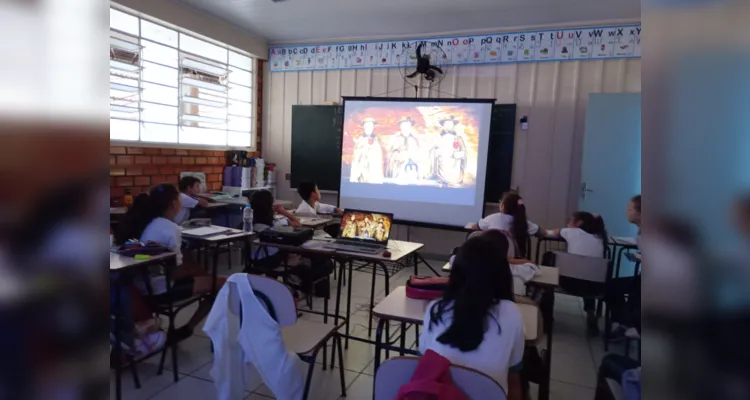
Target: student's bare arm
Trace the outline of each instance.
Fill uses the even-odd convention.
[[[209,202],[204,198],[199,198],[201,197],[197,198],[198,204],[199,205],[203,207],[204,207],[208,206]]]
[[[530,260],[522,258],[508,258],[508,262],[511,264],[523,264],[532,263],[532,264],[534,263]]]
[[[523,391],[522,387],[520,374],[512,372],[508,374],[508,397],[507,395],[508,400],[523,400]]]
[[[298,218],[279,204],[278,204],[274,206],[274,211],[279,214],[282,215],[287,218],[292,226],[301,226],[301,224]]]

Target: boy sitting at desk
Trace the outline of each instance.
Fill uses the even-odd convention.
[[[198,206],[204,207],[208,205],[208,200],[196,196],[201,192],[201,180],[193,176],[185,176],[180,179],[179,183],[179,187],[182,207],[174,220],[175,223],[179,224],[190,218],[191,210]]]
[[[297,190],[302,199],[302,201],[296,211],[297,214],[316,216],[319,212],[325,214],[341,213],[342,210],[332,205],[325,204],[319,202],[321,195],[315,182],[311,181],[305,181],[299,183]]]
[[[332,205],[324,204],[319,202],[321,195],[315,182],[311,181],[305,181],[299,183],[297,190],[302,199],[302,201],[296,211],[296,215],[308,215],[317,216],[318,212],[325,214],[341,214],[342,210]],[[337,225],[329,225],[324,228],[325,232],[333,237],[337,237],[339,232],[340,227]]]

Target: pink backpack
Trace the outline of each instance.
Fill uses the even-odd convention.
[[[470,400],[458,387],[453,384],[450,369],[450,360],[431,350],[427,350],[427,352],[421,357],[409,383],[401,386],[395,400]]]

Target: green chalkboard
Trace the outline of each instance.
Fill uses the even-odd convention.
[[[341,162],[341,146],[343,122],[343,106],[321,106],[293,105],[292,110],[292,135],[291,186],[295,189],[300,181],[313,180],[317,182],[319,189],[337,191],[339,187]]]
[[[291,186],[295,188],[300,181],[313,180],[317,182],[320,189],[338,191],[340,182],[341,154],[343,119],[343,106],[312,106],[294,105],[292,109],[292,141]],[[516,104],[496,104],[492,110],[485,191],[485,202],[497,202],[502,194],[510,189],[513,159],[516,108]]]
[[[516,104],[497,104],[493,106],[490,128],[490,134],[488,152],[487,171],[485,189],[485,202],[498,202],[502,194],[510,189],[512,173],[515,129],[516,113]]]

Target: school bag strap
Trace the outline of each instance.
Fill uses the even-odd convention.
[[[399,390],[395,400],[468,400],[468,397],[457,387],[453,383],[450,370],[450,360],[431,350],[427,350],[420,360],[411,378],[410,382],[402,386]]]

